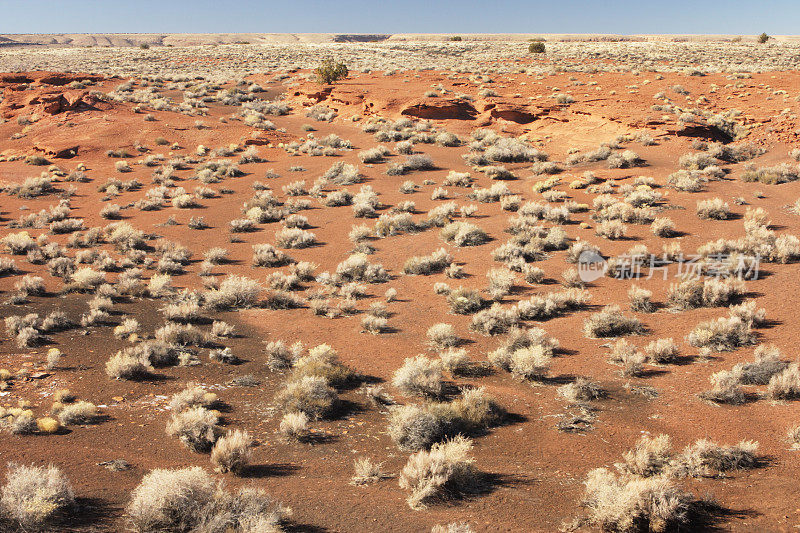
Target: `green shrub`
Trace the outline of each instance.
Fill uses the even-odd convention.
[[[759,43],[766,43],[770,38],[769,34],[763,33],[757,37]]]
[[[338,63],[331,59],[325,59],[322,63],[315,71],[315,74],[319,83],[326,84],[332,84],[339,80],[347,77],[348,73],[348,67],[343,63]]]
[[[531,42],[529,46],[529,53],[534,53],[538,54],[545,53],[545,46],[544,42],[538,41],[534,42]]]

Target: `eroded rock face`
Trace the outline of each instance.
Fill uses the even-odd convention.
[[[34,150],[48,158],[69,159],[78,155],[80,147],[81,146],[69,143],[65,144],[53,143],[49,143],[45,144],[41,143],[36,143],[33,147]]]
[[[90,80],[97,81],[104,79],[102,76],[74,73],[48,72],[41,71],[39,72],[17,73],[0,73],[0,86],[12,84],[31,84],[61,86],[66,85],[74,81]]]
[[[524,106],[512,104],[493,104],[486,107],[489,112],[489,116],[493,119],[501,119],[519,124],[527,124],[536,120],[537,116],[535,112]]]
[[[688,137],[704,139],[708,141],[719,142],[725,144],[732,142],[734,140],[732,136],[715,125],[705,124],[678,124],[678,125],[666,128],[667,133],[681,137]]]
[[[444,98],[438,99],[415,100],[405,106],[400,110],[401,115],[410,116],[426,119],[441,120],[447,119],[470,120],[474,119],[479,113],[468,100],[457,98],[448,99]]]
[[[63,90],[62,87],[72,82],[90,79],[95,80],[102,80],[99,76],[59,73],[35,72],[24,74],[0,74],[0,88],[3,92],[3,100],[0,104],[0,114],[6,118],[10,118],[21,113],[35,113],[53,115],[68,111],[79,111],[95,109],[108,109],[110,104],[99,99],[87,89]]]

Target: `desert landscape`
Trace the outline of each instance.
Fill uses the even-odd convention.
[[[0,36],[0,399],[0,531],[380,532],[587,531],[795,531],[800,525],[796,485],[800,470],[800,370],[796,308],[800,285],[800,39],[790,36],[247,34],[8,35]]]

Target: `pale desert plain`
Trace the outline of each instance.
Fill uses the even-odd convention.
[[[800,39],[789,36],[417,35],[259,34],[0,35],[0,468],[0,531],[380,532],[589,531],[796,531],[800,524],[800,361],[797,354],[800,238]]]

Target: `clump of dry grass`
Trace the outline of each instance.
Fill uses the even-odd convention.
[[[45,530],[54,525],[54,521],[74,506],[75,498],[71,485],[60,469],[52,465],[45,467],[21,465],[9,462],[6,474],[7,482],[0,490],[0,509],[6,523],[10,528],[16,526],[22,531]]]
[[[276,403],[286,413],[292,413],[301,412],[313,419],[323,418],[333,412],[338,398],[336,391],[330,386],[325,378],[317,376],[309,375],[296,380],[289,381],[276,398]]]
[[[354,372],[340,361],[337,352],[333,348],[326,344],[322,344],[314,347],[308,350],[308,354],[295,360],[293,364],[293,368],[292,379],[297,380],[310,376],[323,378],[329,384],[334,387],[341,387],[354,380],[356,376]]]
[[[679,352],[679,348],[672,338],[665,338],[652,341],[646,345],[643,352],[649,362],[653,364],[667,364],[674,363],[677,359]]]
[[[388,431],[390,437],[401,449],[414,451],[422,449],[449,436],[479,432],[498,423],[505,415],[504,409],[482,388],[463,389],[459,397],[449,402],[434,402],[418,405],[394,406],[390,408]]]
[[[584,501],[591,522],[604,530],[625,532],[648,531],[655,533],[678,530],[688,525],[690,508],[694,500],[692,496],[677,487],[668,479],[661,477],[642,478],[634,476],[618,476],[603,467],[589,472],[585,483],[586,489]]]
[[[689,334],[687,339],[693,347],[712,349],[718,351],[731,351],[738,347],[755,343],[755,336],[751,329],[751,324],[747,322],[738,316],[729,316],[699,323]]]
[[[447,302],[450,306],[452,312],[458,314],[474,314],[485,306],[486,302],[477,290],[460,287],[450,291],[447,295]]]
[[[68,404],[62,407],[58,414],[58,418],[61,424],[65,425],[78,425],[89,424],[95,421],[98,415],[97,408],[93,403],[81,400],[74,403]]]
[[[416,275],[426,275],[443,271],[452,263],[453,259],[451,255],[443,248],[442,248],[427,256],[417,256],[409,258],[404,264],[403,271],[405,274]]]
[[[632,311],[650,313],[655,312],[655,306],[651,300],[652,292],[633,284],[628,291],[628,295],[630,300],[630,307]]]
[[[279,427],[280,434],[286,439],[292,441],[302,442],[308,438],[310,434],[308,426],[309,418],[304,412],[292,412],[284,414],[282,418]]]
[[[382,471],[382,463],[376,463],[366,457],[362,457],[354,460],[354,468],[355,472],[350,482],[352,485],[361,486],[376,483],[391,476]]]
[[[183,444],[193,451],[200,453],[206,453],[210,451],[220,435],[219,420],[218,415],[213,411],[198,406],[189,408],[182,411],[173,413],[166,427],[166,433],[170,436],[179,438]]]
[[[245,308],[253,307],[257,304],[259,296],[262,291],[262,286],[255,280],[242,276],[230,275],[221,282],[218,289],[211,289],[203,294],[204,306],[210,309],[219,310]]]
[[[393,441],[402,449],[416,451],[427,447],[447,436],[448,427],[447,422],[423,406],[413,405],[393,406],[390,410],[388,432]]]
[[[230,472],[239,475],[243,473],[249,464],[251,459],[252,453],[251,448],[253,444],[253,440],[246,431],[238,430],[233,430],[218,439],[211,450],[210,460],[216,471],[223,473]]]
[[[623,335],[640,334],[644,333],[644,327],[640,321],[634,317],[625,317],[618,306],[610,304],[584,321],[584,334],[588,337],[596,338],[611,337]]]
[[[495,335],[503,333],[518,325],[521,317],[517,307],[506,308],[498,303],[494,303],[490,308],[479,311],[473,316],[470,328],[485,335]]]
[[[671,441],[668,435],[662,434],[653,437],[646,434],[641,436],[633,448],[622,455],[625,461],[620,467],[623,471],[643,477],[650,477],[659,474],[669,465],[672,458]]]
[[[800,398],[800,365],[794,361],[784,369],[770,378],[767,388],[767,397],[773,400],[792,400]]]
[[[623,238],[627,232],[627,226],[620,220],[613,219],[611,220],[603,220],[596,225],[595,230],[596,235],[612,240],[617,240]]]
[[[459,342],[459,338],[455,333],[455,329],[451,324],[441,323],[433,324],[427,331],[428,343],[433,349],[439,351],[456,346]]]
[[[712,402],[736,405],[744,403],[746,399],[745,393],[741,387],[741,373],[739,370],[731,371],[721,370],[711,375],[710,380],[712,384],[712,388],[701,393],[699,397]]]
[[[602,389],[599,385],[584,377],[578,377],[573,382],[563,385],[558,388],[558,394],[564,398],[569,402],[574,404],[578,404],[602,398],[606,395],[606,391]]]
[[[106,374],[113,379],[137,380],[144,379],[151,375],[152,371],[154,370],[153,366],[139,355],[124,351],[121,351],[110,358],[106,363]]]
[[[780,350],[775,345],[765,345],[763,344],[756,347],[754,351],[754,361],[749,363],[739,363],[734,366],[733,370],[739,377],[741,384],[764,385],[769,383],[772,377],[786,369],[789,363],[783,360]]]
[[[394,373],[392,380],[392,384],[406,394],[430,397],[437,397],[441,395],[443,390],[442,375],[441,368],[438,362],[423,355],[419,355],[414,358],[406,358],[404,365]]]
[[[172,412],[179,412],[196,407],[212,408],[219,400],[217,393],[209,392],[201,386],[190,382],[183,390],[173,395],[168,406]]]
[[[613,346],[611,355],[608,362],[622,366],[622,375],[628,377],[641,375],[646,358],[645,354],[638,350],[624,339],[618,339]]]
[[[430,451],[421,450],[411,455],[399,478],[400,487],[411,492],[407,500],[411,509],[425,509],[429,503],[458,497],[464,494],[473,494],[481,491],[484,485],[481,473],[474,467],[474,461],[469,455],[472,445],[472,440],[460,436],[442,443],[434,444]]]
[[[523,329],[519,328],[512,328],[502,346],[488,354],[489,361],[496,367],[509,371],[519,377],[527,379],[541,379],[547,374],[550,362],[558,345],[558,341],[548,337],[545,331],[540,328]]]
[[[471,223],[460,221],[448,223],[441,231],[441,238],[446,242],[453,245],[461,247],[466,246],[475,246],[483,244],[490,239],[483,229]]]
[[[126,510],[134,531],[141,533],[157,531],[216,531],[221,526],[231,531],[283,531],[283,526],[291,514],[291,510],[271,498],[260,489],[246,487],[233,494],[227,491],[222,484],[216,482],[200,467],[177,469],[155,469],[144,476],[141,482],[133,491]]]

